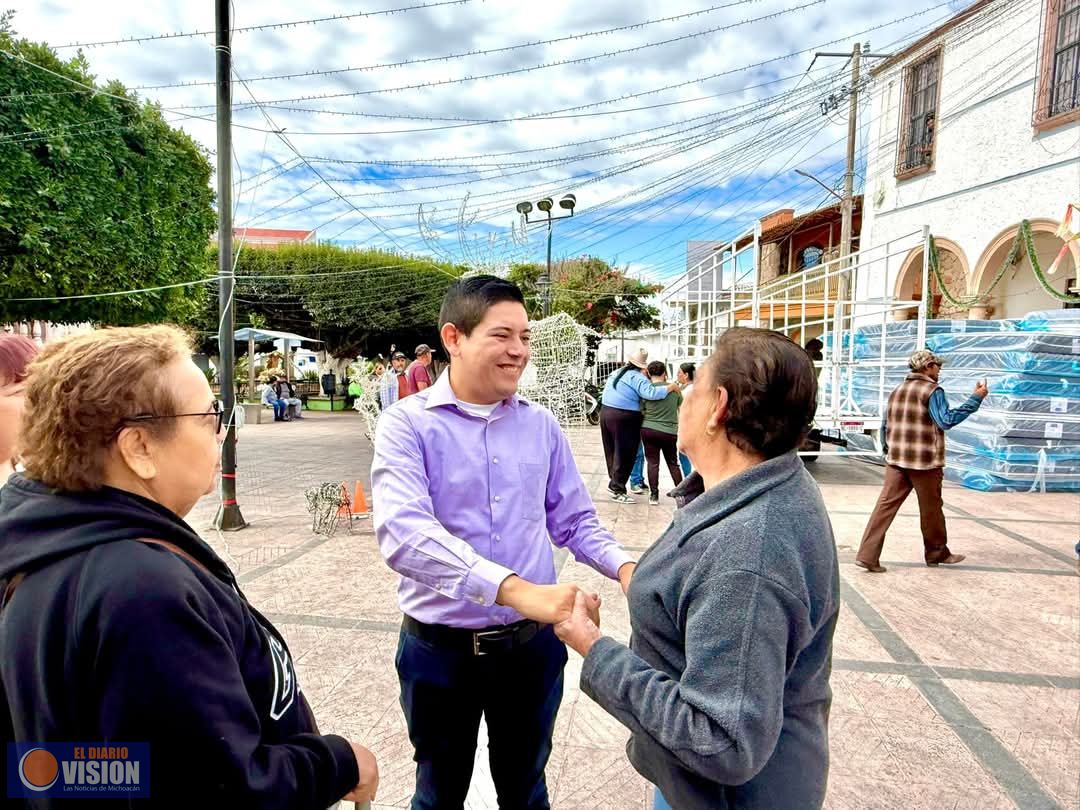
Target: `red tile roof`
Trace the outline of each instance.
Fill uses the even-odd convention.
[[[253,238],[286,239],[294,239],[300,241],[310,238],[315,232],[311,230],[281,229],[253,228],[234,228],[234,237]]]

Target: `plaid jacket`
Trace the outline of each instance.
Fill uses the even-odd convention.
[[[939,385],[925,374],[911,373],[891,394],[887,405],[886,429],[887,463],[898,467],[916,470],[928,470],[945,467],[945,441],[944,432],[931,418],[929,406],[930,397]]]

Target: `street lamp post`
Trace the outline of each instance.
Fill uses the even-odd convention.
[[[552,283],[551,279],[552,263],[552,239],[553,225],[555,221],[572,217],[576,206],[576,196],[572,194],[566,194],[559,201],[559,207],[569,213],[560,216],[552,217],[552,211],[554,204],[552,198],[548,197],[539,200],[535,207],[545,214],[546,218],[542,220],[532,220],[528,218],[533,209],[533,203],[524,201],[517,204],[516,210],[523,218],[527,224],[535,224],[539,221],[546,222],[547,230],[547,248],[546,271],[538,280],[537,285],[540,289],[542,302],[542,313],[545,318],[550,316]]]

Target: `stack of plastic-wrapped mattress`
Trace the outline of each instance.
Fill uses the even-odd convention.
[[[955,321],[939,320],[927,321],[926,346],[945,360],[941,383],[954,407],[969,397],[977,381],[985,379],[991,391],[978,412],[947,433],[947,478],[974,489],[986,491],[1080,491],[1080,309],[1034,312],[1020,320]],[[917,322],[909,321],[863,327],[852,334],[853,347],[843,346],[845,356],[850,349],[856,363],[843,369],[841,393],[867,415],[878,416],[881,390],[886,401],[890,392],[907,374],[906,360],[916,349]],[[830,381],[823,380],[823,395],[829,396]],[[879,385],[884,366],[884,386]],[[883,339],[885,362],[881,363]]]

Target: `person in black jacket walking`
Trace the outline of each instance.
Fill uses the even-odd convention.
[[[48,345],[30,370],[20,451],[26,473],[13,476],[0,494],[0,733],[19,744],[77,742],[93,746],[118,742],[149,745],[149,800],[150,807],[324,808],[340,800],[367,801],[375,796],[379,770],[371,752],[338,736],[320,734],[297,680],[287,644],[271,623],[246,601],[231,570],[182,519],[216,482],[223,415],[182,334],[169,326],[101,330]],[[32,793],[34,807],[50,807],[63,800]],[[94,806],[129,806],[130,799],[99,800]],[[21,790],[18,784],[7,784],[3,795]]]

